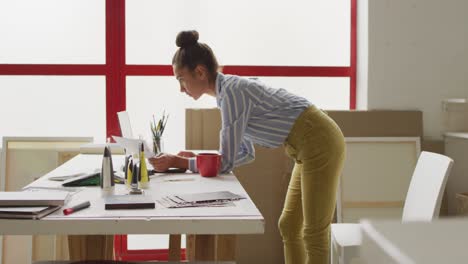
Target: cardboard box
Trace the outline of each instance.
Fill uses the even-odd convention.
[[[457,208],[457,215],[461,215],[465,216],[468,215],[468,193],[458,193],[456,194]]]
[[[422,111],[384,110],[371,110],[369,111],[327,111],[328,115],[337,123],[346,137],[374,137],[378,136],[383,137],[421,137],[423,134],[422,115]]]
[[[221,118],[219,109],[215,108],[209,109],[186,109],[186,149],[203,150],[219,150],[219,132],[221,128]]]
[[[451,99],[446,99],[442,101],[442,110],[443,130],[451,132],[468,132],[468,101],[464,98],[453,98]]]
[[[237,240],[236,263],[284,263],[283,244],[278,228],[278,220],[282,211],[291,173],[294,163],[285,154],[283,148],[271,149],[255,146],[256,158],[253,163],[239,167],[233,171],[262,214],[265,220],[265,233],[261,235],[238,235]],[[341,128],[345,136],[360,137],[382,136],[389,137],[422,137],[422,111],[407,111],[375,110],[373,111],[328,111],[329,116],[333,118]],[[201,149],[215,150],[219,149],[219,131],[221,127],[220,113],[218,109],[186,109],[186,149]]]

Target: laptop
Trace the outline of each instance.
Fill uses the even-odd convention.
[[[127,149],[130,153],[134,152],[138,153],[139,151],[139,142],[143,142],[145,144],[145,148],[149,149],[145,141],[142,140],[135,137],[133,131],[130,120],[129,115],[127,111],[122,111],[117,113],[120,129],[121,133],[121,137],[113,136],[114,140],[123,147]]]
[[[121,137],[113,136],[114,140],[122,146],[126,148],[132,152],[139,152],[139,142],[143,142],[145,147],[145,153],[148,157],[149,152],[146,151],[151,150],[146,142],[134,136],[134,135],[129,116],[127,111],[122,111],[117,113],[121,133]]]
[[[122,137],[127,138],[134,139],[134,136],[130,121],[130,119],[127,111],[122,111],[117,113]]]
[[[105,145],[111,147],[111,153],[125,154],[124,146],[118,144],[112,143],[91,143],[85,144],[80,146],[80,153],[85,154],[103,154]],[[128,112],[122,111],[117,113],[120,128],[122,137],[127,138],[134,139],[134,136],[129,117]],[[63,177],[57,177],[56,180],[64,180],[65,176]],[[73,178],[75,177],[70,177]]]
[[[127,111],[122,111],[117,113],[121,132],[122,138],[118,137],[113,137],[116,142],[121,143],[121,145],[126,147],[130,152],[138,152],[138,147],[137,142],[142,141],[134,137],[133,131],[131,125],[130,119]],[[143,141],[145,149],[145,155],[147,158],[155,155],[149,150],[152,149],[148,146],[147,142]],[[165,172],[172,173],[184,173],[187,169],[171,168]],[[147,163],[148,169],[150,170],[154,169],[150,163]]]

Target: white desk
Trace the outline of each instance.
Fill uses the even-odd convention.
[[[430,264],[443,263],[466,263],[468,259],[468,251],[465,249],[468,244],[468,219],[464,218],[458,219],[443,219],[428,223],[417,222],[403,223],[396,221],[362,221],[363,241],[361,248],[361,256],[366,263],[403,263],[407,264],[418,263]]]
[[[468,132],[448,132],[444,133],[445,149],[445,155],[451,157],[454,161],[453,167],[447,181],[447,191],[448,211],[449,215],[454,215],[458,214],[457,209],[457,205],[456,194],[468,192],[468,179],[467,175],[468,167]]]
[[[0,220],[0,233],[4,235],[66,234],[84,234],[88,235],[105,234],[242,234],[260,234],[264,232],[264,219],[246,192],[233,174],[222,175],[214,178],[205,178],[197,174],[184,173],[186,174],[160,174],[151,178],[149,189],[145,190],[147,194],[151,194],[154,199],[170,194],[228,190],[234,193],[243,195],[248,198],[236,202],[234,207],[206,207],[169,209],[156,205],[156,209],[134,210],[104,210],[104,204],[99,187],[86,187],[75,195],[66,207],[88,200],[91,202],[91,207],[67,216],[60,210],[40,220]],[[64,175],[81,171],[89,171],[101,167],[102,155],[85,155],[81,154],[26,187],[61,187],[61,182],[49,181],[49,177]],[[124,155],[113,155],[114,170],[118,169],[123,163]],[[126,185],[116,184],[116,194],[126,194]],[[165,181],[174,178],[194,178],[190,181]]]

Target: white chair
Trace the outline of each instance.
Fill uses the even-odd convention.
[[[429,221],[438,217],[439,213],[444,189],[453,163],[452,159],[446,156],[434,153],[422,151],[420,155],[413,173],[404,205],[402,219],[403,222],[414,221]],[[362,241],[360,224],[348,223],[339,223],[331,225],[331,263],[349,263],[354,258],[358,256],[358,248]]]

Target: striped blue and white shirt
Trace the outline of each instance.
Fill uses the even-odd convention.
[[[225,173],[230,171],[235,167],[251,162],[255,157],[254,143],[266,147],[274,148],[282,145],[289,133],[296,119],[305,109],[311,105],[309,101],[301,97],[288,92],[283,89],[275,89],[268,86],[259,81],[237,76],[218,73],[216,80],[216,95],[217,105],[221,112],[222,126],[220,133],[220,152],[222,155],[222,165],[221,172]],[[194,157],[189,160],[189,169],[194,172],[198,171]]]

